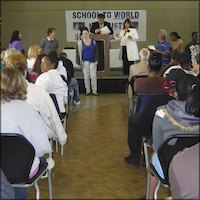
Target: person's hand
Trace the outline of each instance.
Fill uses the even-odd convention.
[[[131,37],[129,34],[128,39],[132,39],[132,35]]]
[[[96,33],[101,33],[101,30],[100,29],[96,29],[95,32]]]
[[[98,61],[97,61],[93,64],[98,65]]]

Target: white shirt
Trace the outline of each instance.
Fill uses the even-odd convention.
[[[28,87],[27,88],[27,98],[25,101],[29,104],[36,110],[37,110],[46,124],[49,128],[47,133],[49,138],[58,138],[58,140],[61,145],[66,143],[67,137],[67,135],[64,129],[56,109],[54,104],[49,94],[41,86],[31,83],[27,82]]]
[[[30,58],[32,59],[27,59],[27,65],[28,69],[32,69],[35,63],[36,59],[34,58]]]
[[[35,83],[36,84],[42,86],[50,95],[50,93],[54,93],[56,96],[59,108],[61,113],[67,112],[66,111],[65,106],[68,102],[68,87],[66,83],[63,80],[59,74],[56,69],[52,69],[47,72],[42,73],[37,79]]]
[[[47,137],[48,128],[44,122],[41,118],[38,112],[31,106],[27,103],[21,100],[12,100],[9,102],[1,102],[1,132],[4,133],[17,133],[22,135],[32,144],[35,149],[35,158],[32,165],[31,169],[30,174],[38,167],[40,160],[39,162],[39,157],[43,157],[42,156],[51,152],[51,146],[49,142],[48,135]]]

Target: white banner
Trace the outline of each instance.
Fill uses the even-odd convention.
[[[114,10],[110,11],[106,10],[75,10],[73,11],[65,11],[66,25],[66,40],[69,42],[74,42],[80,39],[80,29],[85,26],[89,28],[89,31],[93,22],[97,21],[97,15],[102,12],[105,16],[105,21],[109,22],[114,31],[114,35],[119,34],[120,31],[123,30],[123,23],[125,19],[130,19],[133,25],[137,30],[139,35],[139,40],[137,41],[146,41],[146,10]]]

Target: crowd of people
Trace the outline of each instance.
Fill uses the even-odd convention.
[[[158,149],[169,135],[180,133],[194,133],[199,134],[199,91],[200,87],[199,78],[199,33],[194,31],[192,34],[192,41],[186,45],[177,32],[170,32],[171,46],[168,40],[168,34],[166,30],[162,29],[158,31],[157,38],[158,42],[155,44],[154,49],[145,47],[138,50],[137,42],[139,37],[137,29],[133,27],[130,20],[126,19],[123,24],[123,29],[119,34],[115,36],[109,22],[104,21],[105,16],[99,13],[97,22],[93,23],[90,30],[86,27],[81,29],[81,40],[77,42],[76,55],[76,62],[83,71],[86,95],[92,94],[98,97],[97,78],[97,66],[102,59],[97,42],[89,37],[90,32],[94,34],[101,34],[101,28],[107,26],[110,31],[111,38],[120,41],[120,57],[123,61],[123,74],[128,74],[129,87],[128,92],[129,98],[142,93],[149,94],[156,94],[147,103],[142,111],[129,116],[128,123],[128,145],[130,150],[130,154],[124,158],[126,163],[134,165],[139,165],[140,161],[141,137],[144,136],[151,140],[154,151],[152,162],[162,177],[163,174],[157,153]],[[69,60],[64,52],[58,53],[59,42],[56,38],[56,29],[51,27],[47,31],[47,37],[41,40],[40,44],[30,46],[26,57],[22,43],[22,34],[19,30],[13,32],[7,49],[3,49],[1,53],[1,132],[16,132],[26,137],[34,147],[36,151],[35,158],[30,173],[30,177],[34,176],[38,169],[40,158],[52,150],[48,139],[57,139],[62,146],[67,142],[67,134],[61,122],[60,117],[66,115],[69,98],[69,90],[74,90],[73,103],[76,106],[80,105],[80,101],[79,86],[77,81],[74,77],[74,70],[73,63]],[[172,191],[174,196],[184,198],[175,189],[179,183],[178,177],[172,184]],[[155,188],[155,177],[151,176],[151,190],[149,198],[152,199]],[[50,95],[55,93],[60,113],[58,113]],[[177,169],[171,167],[173,173],[170,176],[172,181]],[[195,193],[191,198],[198,194]]]

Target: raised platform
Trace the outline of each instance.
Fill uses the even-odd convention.
[[[118,70],[112,69],[111,70],[110,75],[109,77],[105,77],[99,78],[97,79],[97,83],[98,93],[125,93],[125,86],[127,85],[128,81],[128,75],[123,75],[123,73],[122,69],[116,69]],[[85,93],[84,80],[83,76],[83,72],[81,71],[75,71],[75,77],[79,83],[80,93]]]

